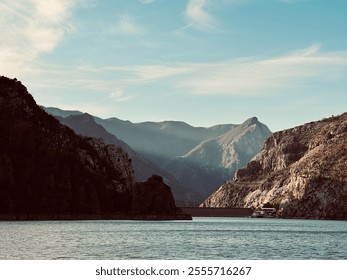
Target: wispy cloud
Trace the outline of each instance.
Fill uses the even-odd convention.
[[[48,53],[55,49],[62,40],[65,34],[73,31],[74,27],[69,21],[72,9],[78,0],[26,0],[18,1],[4,0],[0,2],[0,11],[1,15],[0,24],[0,31],[2,39],[0,42],[0,70],[10,76],[18,75],[19,72],[31,71],[31,62],[44,53]]]
[[[200,30],[206,31],[207,30],[212,30],[217,29],[217,23],[213,16],[207,11],[207,7],[210,1],[206,0],[189,0],[185,11],[185,15],[188,21],[188,25],[186,26],[191,26]]]
[[[145,88],[155,87],[164,83],[173,93],[178,91],[187,95],[224,96],[258,96],[268,95],[286,89],[292,89],[302,86],[312,86],[312,78],[318,83],[323,81],[347,79],[347,51],[341,52],[322,52],[319,44],[301,50],[297,50],[283,55],[268,58],[250,57],[235,59],[218,63],[174,63],[170,64],[113,66],[96,67],[89,65],[84,65],[71,69],[60,69],[56,67],[42,69],[42,74],[53,78],[41,82],[48,87],[58,86],[91,90],[101,93],[107,93],[112,100],[125,101],[131,98],[127,89],[131,87],[137,87],[140,93]]]
[[[302,1],[304,0],[278,0],[278,1],[289,4],[294,4],[298,2]]]
[[[123,102],[128,100],[132,98],[133,97],[129,95],[125,95],[123,90],[121,89],[117,89],[119,90],[115,90],[109,94],[109,97],[113,100],[117,102]]]
[[[156,1],[154,0],[140,0],[141,3],[146,4],[150,4]]]
[[[121,68],[120,71],[126,71],[132,75],[140,81],[151,81],[170,77],[183,75],[185,74],[189,74],[194,66],[187,64],[177,64],[173,65],[144,65],[130,66],[125,68]]]
[[[115,25],[109,30],[110,32],[115,34],[132,35],[141,35],[145,33],[146,32],[145,28],[136,22],[135,18],[128,14],[120,15]]]
[[[159,65],[137,65],[114,68],[109,68],[108,71],[113,71],[117,72],[117,76],[123,76],[122,85],[126,87],[130,85],[139,85],[147,83],[159,83],[164,79],[166,84],[171,85],[173,91],[180,89],[180,92],[185,92],[194,95],[229,95],[234,96],[257,95],[265,95],[272,94],[280,90],[304,86],[311,85],[313,79],[318,79],[317,82],[346,78],[347,74],[346,68],[347,64],[347,52],[322,52],[319,43],[304,49],[294,51],[280,56],[267,58],[252,57],[241,58],[218,63],[182,63]]]
[[[312,79],[318,78],[320,81],[342,76],[346,77],[347,73],[346,69],[347,63],[347,52],[320,52],[320,45],[314,45],[309,48],[293,52],[285,55],[266,59],[256,58],[246,58],[228,61],[220,64],[201,65],[197,67],[195,75],[189,79],[178,82],[178,87],[182,88],[194,94],[199,95],[263,95],[270,94],[280,89],[295,87],[312,82]]]

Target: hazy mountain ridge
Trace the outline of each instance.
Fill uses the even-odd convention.
[[[54,116],[64,117],[63,118],[70,116],[79,115],[85,114],[83,112],[76,110],[64,110],[54,107],[49,107],[39,106],[43,109],[50,114]]]
[[[271,134],[268,128],[257,120],[257,118],[252,118],[239,125],[234,127],[229,131],[215,138],[209,139],[202,142],[186,154],[178,157],[172,161],[166,166],[167,170],[178,178],[186,179],[189,185],[194,189],[200,188],[206,196],[214,191],[216,187],[232,176],[237,169],[244,166],[259,152],[263,142],[267,136]],[[190,169],[191,176],[186,171]],[[179,166],[185,166],[185,168],[179,168]]]
[[[190,126],[190,125],[183,122],[175,121],[151,122],[133,123],[129,121],[123,121],[116,118],[106,119],[105,120],[95,117],[96,122],[106,128],[110,133],[114,134],[120,139],[124,141],[135,150],[147,156],[156,163],[161,165],[165,160],[168,161],[180,155],[183,155],[188,152],[194,147],[201,142],[224,133],[235,125],[219,125],[208,128]]]
[[[205,197],[212,193],[217,187],[232,176],[237,168],[244,166],[259,152],[264,140],[271,132],[266,126],[259,122],[257,118],[253,117],[238,125],[232,124],[223,124],[210,127],[194,127],[186,123],[178,121],[148,122],[134,123],[116,118],[103,119],[94,117],[96,123],[104,127],[107,131],[128,144],[134,150],[165,171],[178,181],[179,185],[188,189],[192,192],[200,194],[200,197]],[[64,111],[54,110],[54,112],[66,115]],[[174,185],[178,184],[171,179]]]
[[[320,121],[310,123],[290,129],[278,132],[267,138],[261,151],[255,160],[250,162],[247,166],[238,170],[233,180],[223,185],[201,205],[207,207],[258,207],[268,204],[272,205],[280,209],[280,213],[285,217],[303,217],[331,219],[346,219],[347,213],[347,112],[345,114]]]
[[[120,140],[114,135],[110,134],[104,127],[96,123],[93,116],[86,113],[82,113],[80,114],[72,115],[65,117],[55,116],[62,123],[73,129],[77,133],[86,136],[100,138],[107,144],[112,144],[121,147],[130,157],[134,171],[136,181],[145,181],[154,174],[162,176],[166,184],[170,186],[173,194],[178,205],[191,205],[196,204],[204,198],[196,193],[192,192],[192,191],[181,186],[181,184],[170,174],[149,161],[129,147],[126,143]],[[58,111],[47,108],[48,112],[56,113]],[[60,110],[63,115],[67,115],[64,111]]]
[[[178,209],[171,203],[173,199],[171,193],[158,175],[155,181],[148,181],[145,185],[149,194],[153,192],[154,197],[161,197],[162,203],[153,203],[150,208],[140,208],[144,212],[138,211],[139,207],[134,206],[134,201],[141,202],[135,194],[142,191],[145,186],[135,183],[133,171],[129,157],[120,147],[105,144],[102,140],[88,137],[78,136],[69,128],[59,123],[60,122],[40,108],[24,86],[19,81],[0,76],[0,214],[1,218],[39,219],[52,217],[57,218],[62,217],[70,219],[82,215],[91,215],[95,218],[115,217],[117,215],[130,219],[136,215],[160,215],[167,217],[176,218],[183,217]],[[151,182],[155,183],[154,189],[151,189]]]

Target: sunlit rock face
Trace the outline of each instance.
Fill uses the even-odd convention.
[[[257,208],[266,204],[277,207],[281,216],[286,217],[300,217],[330,219],[346,219],[347,213],[347,113],[338,116],[329,118],[275,133],[267,138],[259,155],[245,167],[238,170],[232,180],[223,185],[201,205],[207,207],[225,207],[232,206]]]

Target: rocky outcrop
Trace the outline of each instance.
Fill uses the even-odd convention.
[[[180,216],[185,217],[190,215],[183,214],[182,210],[175,206],[175,202],[173,197],[169,186],[165,184],[162,177],[158,175],[153,175],[145,182],[137,182],[133,191],[132,200],[132,213],[136,215],[143,213],[159,218],[163,217],[165,220],[165,216]]]
[[[318,218],[325,219],[347,219],[347,113],[342,115],[307,124],[275,133],[266,140],[262,149],[258,156],[245,167],[238,170],[232,180],[223,185],[202,204],[203,207],[251,207],[256,208],[271,205],[279,209],[279,214],[283,217]]]
[[[121,148],[114,145],[109,145],[98,139],[76,135],[71,129],[65,126],[38,106],[25,87],[20,82],[0,76],[0,218],[40,219],[45,217],[73,219],[77,217],[114,218],[134,218],[132,208],[135,204],[133,195],[137,193],[138,185],[135,184],[134,175],[129,157]],[[163,199],[169,199],[169,204],[175,212],[177,208],[171,204],[172,198],[168,198],[166,189]],[[158,191],[149,187],[145,191],[157,195]],[[138,214],[144,215],[151,213],[144,210]],[[148,203],[145,197],[142,203]],[[155,203],[153,210],[157,207]]]

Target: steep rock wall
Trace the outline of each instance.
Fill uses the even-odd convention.
[[[275,133],[266,140],[260,153],[255,160],[251,162],[244,168],[238,170],[232,180],[223,185],[202,204],[203,207],[261,207],[266,204],[277,207],[281,216],[286,217],[303,217],[329,219],[346,219],[347,214],[347,114],[345,114],[316,122],[312,122],[295,128]]]

